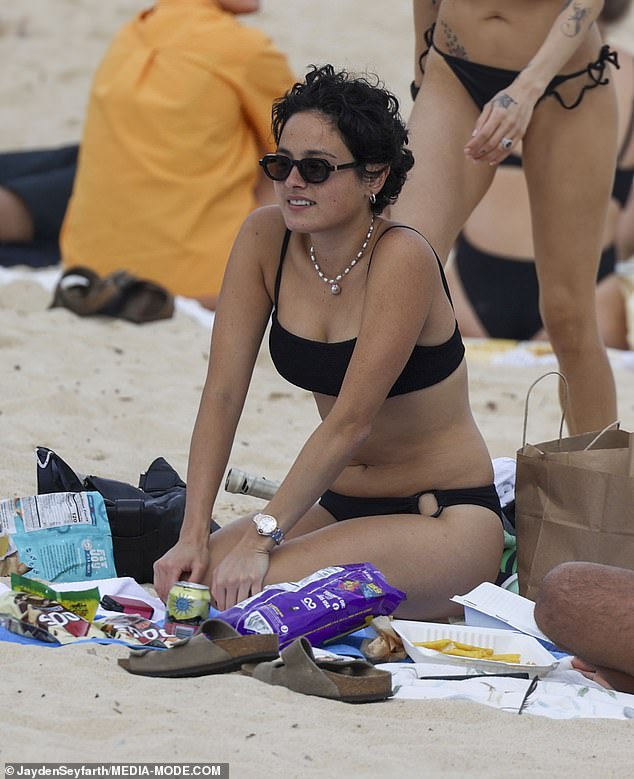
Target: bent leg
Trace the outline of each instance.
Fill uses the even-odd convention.
[[[31,214],[25,202],[10,190],[0,186],[0,242],[8,242],[27,243],[32,241],[34,236],[34,226]]]
[[[500,518],[489,510],[475,505],[446,507],[439,518],[417,515],[397,515],[366,517],[333,522],[329,514],[319,507],[312,508],[301,522],[316,528],[302,535],[289,535],[288,540],[270,553],[270,565],[264,584],[298,580],[324,567],[364,562],[370,562],[383,573],[391,585],[405,592],[408,596],[396,612],[399,617],[414,619],[443,619],[462,610],[449,600],[453,595],[466,593],[485,580],[494,581],[498,573],[503,546],[503,536]],[[210,550],[211,561],[209,575],[231,547],[227,546],[229,526],[213,535]]]
[[[78,145],[71,145],[59,148],[42,150],[9,152],[0,154],[0,241],[22,243],[28,243],[36,239],[48,239],[57,240],[67,204],[71,194],[75,173],[78,154]]]
[[[592,563],[576,562],[560,564],[544,578],[535,608],[535,620],[542,631],[558,646],[582,659],[588,667],[596,669],[602,678],[615,688],[627,692],[634,692],[634,609],[634,571]]]
[[[409,120],[410,146],[415,158],[415,164],[396,203],[390,210],[390,218],[414,227],[424,234],[445,262],[462,226],[489,186],[495,169],[483,163],[475,163],[465,157],[463,149],[469,138],[479,114],[477,107],[441,57],[432,50],[428,56],[423,86],[414,104]]]
[[[598,329],[596,309],[596,277],[616,155],[616,107],[612,89],[610,85],[587,92],[580,106],[573,110],[564,110],[553,100],[545,100],[537,107],[523,145],[525,172],[529,190],[542,318],[569,388],[566,420],[571,433],[602,429],[617,418],[615,384],[605,348]]]

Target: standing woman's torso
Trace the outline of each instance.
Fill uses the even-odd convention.
[[[546,38],[563,6],[562,0],[447,0],[441,3],[434,38],[435,46],[447,53],[463,57],[473,62],[510,70],[521,70],[535,54]],[[594,24],[562,71],[566,73],[585,66],[589,61],[596,58],[600,44],[598,28]]]
[[[534,257],[529,202],[526,182],[521,166],[507,164],[499,166],[491,186],[468,220],[463,231],[470,243],[495,255],[532,261]],[[611,246],[614,242],[618,219],[623,205],[624,190],[630,187],[634,161],[634,58],[626,52],[619,51],[620,69],[609,68],[609,77],[615,83],[618,106],[618,169],[605,227],[603,247]],[[500,220],[500,211],[503,207],[505,218]]]

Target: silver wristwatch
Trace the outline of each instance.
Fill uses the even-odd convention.
[[[284,540],[284,532],[278,525],[276,518],[270,515],[261,513],[257,513],[252,518],[258,533],[263,536],[272,538],[276,545],[280,545]]]

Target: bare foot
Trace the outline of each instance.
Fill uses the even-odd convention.
[[[609,689],[613,689],[612,685],[605,679],[597,669],[579,658],[574,657],[571,662],[572,667],[579,672],[585,677],[593,681],[603,687]]]

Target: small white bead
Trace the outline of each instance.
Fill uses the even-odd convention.
[[[329,279],[322,271],[316,259],[313,246],[309,246],[309,256],[315,270],[321,280],[330,285],[330,290],[333,295],[337,295],[341,293],[341,287],[337,282],[347,275],[362,257],[368,245],[374,229],[375,223],[375,216],[373,215],[366,237],[355,257],[345,269],[337,276]]]

